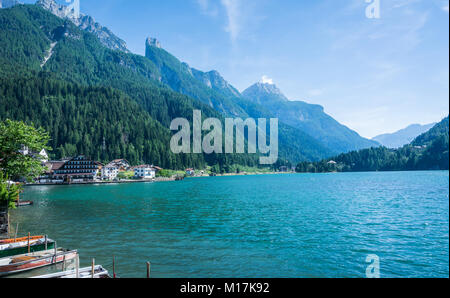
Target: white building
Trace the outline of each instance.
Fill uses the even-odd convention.
[[[26,146],[22,145],[20,151],[19,149],[19,153],[21,153],[23,155],[27,156],[29,153],[29,148]]]
[[[134,168],[135,173],[135,177],[137,177],[143,179],[152,179],[156,177],[156,169],[151,166],[146,165],[142,165]]]
[[[28,147],[22,145],[20,150],[18,152],[26,156],[30,155],[35,158],[41,160],[42,163],[46,163],[49,161],[49,157],[45,149],[42,149],[39,153],[31,152]]]
[[[108,165],[104,167],[103,167],[101,171],[102,179],[105,180],[112,180],[110,181],[117,179],[117,177],[119,173],[119,168],[115,166],[112,166]]]
[[[47,163],[49,161],[49,157],[45,149],[42,149],[40,153],[39,154],[39,155],[41,158],[42,163]]]

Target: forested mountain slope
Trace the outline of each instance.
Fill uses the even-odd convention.
[[[192,119],[192,113],[195,108],[201,110],[204,117],[214,117],[223,119],[223,115],[209,106],[197,100],[173,91],[160,82],[161,75],[154,63],[145,57],[112,50],[103,46],[95,36],[78,28],[68,20],[61,19],[35,5],[20,5],[12,8],[0,10],[0,73],[2,88],[7,91],[1,101],[9,104],[18,100],[20,91],[12,94],[11,89],[20,88],[16,85],[10,85],[16,80],[41,78],[46,73],[54,80],[80,87],[101,87],[119,90],[128,98],[136,102],[150,118],[167,128],[172,120],[178,117]],[[310,137],[296,131],[289,137],[280,137],[280,157],[293,161],[308,160],[317,160],[332,154]],[[257,156],[208,156],[202,157],[209,164],[240,163],[254,165]],[[78,139],[68,140],[59,137],[52,147],[57,148],[73,145],[78,148],[83,146]],[[10,104],[4,111],[8,110],[9,115],[20,115],[20,105]],[[101,148],[104,140],[95,138],[91,141],[94,148]],[[33,97],[37,100],[54,94],[45,92]],[[143,162],[157,163],[144,154]],[[54,151],[55,157],[61,157],[62,153],[73,153],[61,151]],[[110,147],[107,146],[107,156],[111,156]],[[183,166],[196,166],[186,161]],[[69,130],[76,130],[76,127],[68,126]],[[8,115],[3,112],[0,118],[4,118]],[[40,84],[44,81],[38,80],[34,84]],[[62,119],[67,119],[68,115],[63,115]],[[169,150],[167,142],[164,150]],[[39,89],[44,86],[35,86]],[[112,143],[119,142],[108,140]]]

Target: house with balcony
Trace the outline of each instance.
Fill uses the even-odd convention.
[[[152,179],[156,177],[156,170],[153,166],[147,165],[142,165],[133,168],[135,173],[135,177],[141,179]]]
[[[101,175],[103,180],[107,180],[111,181],[116,180],[118,175],[121,170],[118,165],[113,162],[110,163],[105,166],[101,168]]]
[[[66,183],[93,182],[98,180],[102,165],[100,162],[94,161],[88,158],[83,155],[80,155],[67,161],[59,168],[53,171],[52,178],[54,180],[58,180],[63,181]]]

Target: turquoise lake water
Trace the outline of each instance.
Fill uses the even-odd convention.
[[[188,179],[181,182],[145,183],[113,185],[67,186],[49,186],[27,187],[21,199],[34,201],[35,205],[14,210],[11,215],[12,227],[19,221],[19,234],[47,234],[61,246],[79,250],[82,266],[89,266],[92,257],[111,271],[112,255],[116,256],[116,273],[122,277],[146,277],[146,261],[151,261],[151,277],[365,277],[367,255],[374,254],[379,255],[381,277],[449,277],[449,171],[436,172],[349,173],[218,177]]]

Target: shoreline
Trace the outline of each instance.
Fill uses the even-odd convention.
[[[189,178],[194,178],[213,177],[221,177],[240,176],[247,176],[266,175],[278,175],[295,174],[295,172],[255,172],[253,173],[231,173],[219,174],[211,176],[210,175],[196,176],[186,177]]]
[[[59,186],[82,185],[96,185],[119,184],[146,183],[169,182],[179,181],[176,178],[166,178],[161,177],[150,180],[133,180],[111,181],[101,181],[85,182],[63,183],[34,183],[24,184],[23,186],[27,187],[27,186],[31,187],[38,186]],[[184,179],[197,178],[220,177],[246,176],[274,175],[280,175],[295,174],[295,172],[257,172],[255,173],[231,173],[212,175],[190,176],[185,177]]]
[[[24,184],[23,186],[27,187],[28,186],[60,186],[81,185],[94,185],[115,184],[122,184],[143,183],[148,183],[165,182],[169,182],[176,181],[176,178],[154,178],[156,179],[146,180],[133,180],[111,181],[99,181],[85,182],[63,183],[36,183]]]

